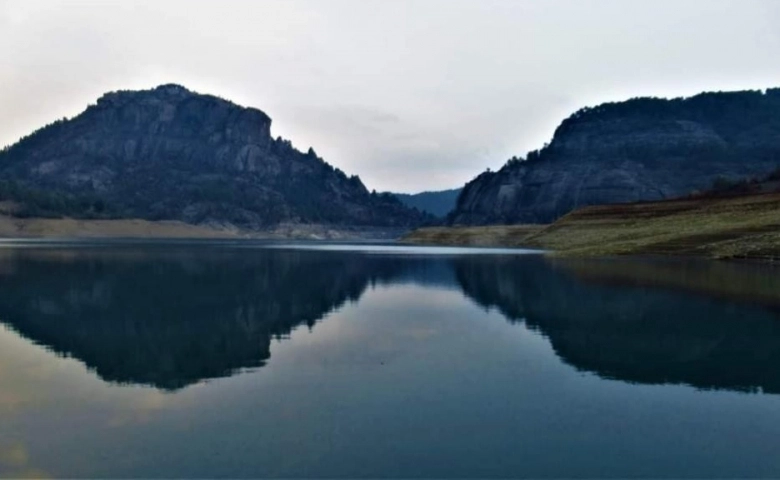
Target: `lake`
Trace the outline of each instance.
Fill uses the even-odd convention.
[[[780,270],[769,266],[682,260],[564,260],[513,250],[353,245],[282,244],[227,242],[0,243],[0,476],[116,477],[779,477],[780,469]]]

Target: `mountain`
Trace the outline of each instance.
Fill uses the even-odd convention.
[[[0,200],[10,200],[17,216],[71,216],[85,218],[116,218],[173,219],[198,224],[234,225],[243,228],[258,229],[284,222],[360,226],[409,227],[426,221],[427,216],[406,207],[393,196],[369,193],[357,176],[350,177],[322,160],[311,148],[306,154],[296,150],[288,140],[270,137],[271,119],[260,110],[243,107],[214,96],[198,94],[177,85],[164,85],[150,90],[107,93],[77,117],[58,121],[39,130],[0,152]]]
[[[639,98],[580,110],[562,122],[555,132],[552,141],[540,150],[530,152],[526,159],[514,158],[496,172],[485,172],[467,184],[448,220],[452,224],[472,225],[530,223],[548,223],[580,206],[655,200],[678,197],[711,187],[719,178],[732,179],[763,176],[780,166],[780,88],[764,91],[720,92],[675,99]]]
[[[401,201],[406,206],[412,208],[416,208],[421,211],[428,213],[436,217],[443,218],[455,208],[458,196],[463,188],[457,188],[440,191],[428,191],[415,194],[411,194],[393,193],[393,195]]]

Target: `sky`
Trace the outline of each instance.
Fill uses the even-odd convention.
[[[486,169],[498,169],[512,155],[522,156],[548,142],[560,121],[581,107],[639,96],[683,97],[703,91],[758,89],[780,86],[780,0],[269,0],[201,1],[197,0],[113,1],[0,0],[0,145],[5,145],[55,119],[77,115],[106,91],[147,88],[175,82],[195,91],[217,95],[264,111],[273,119],[272,134],[289,139],[301,151],[312,147],[325,160],[349,174],[358,174],[369,189],[411,192],[458,187]]]

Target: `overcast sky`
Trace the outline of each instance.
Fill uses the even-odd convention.
[[[76,115],[107,90],[150,88],[162,83],[178,83],[196,91],[215,94],[264,111],[273,119],[272,133],[289,139],[302,151],[311,146],[330,163],[361,178],[369,189],[410,192],[459,186],[487,168],[499,168],[511,155],[522,155],[549,140],[558,122],[580,107],[637,96],[682,96],[705,90],[760,89],[780,85],[780,0],[568,1],[346,0],[200,1],[94,1],[0,0],[0,144],[4,145],[57,118]]]

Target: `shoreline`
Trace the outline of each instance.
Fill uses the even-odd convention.
[[[485,247],[540,249],[540,246],[532,246],[524,243],[529,237],[541,231],[547,225],[495,225],[493,226],[484,226],[470,227],[462,226],[440,227],[424,227],[411,231],[399,239],[399,243],[422,245],[445,246]]]
[[[723,259],[770,263],[780,262],[780,192],[729,197],[696,198],[583,207],[547,225],[435,226],[410,231],[400,228],[284,223],[262,230],[242,230],[230,224],[195,225],[173,220],[114,219],[22,218],[0,215],[0,241],[20,243],[53,242],[87,243],[105,240],[134,242],[225,240],[359,242],[393,242],[402,245],[501,248],[520,248],[544,251],[545,256],[568,258],[642,257],[695,258]]]
[[[402,238],[403,242],[437,245],[503,246],[542,249],[554,257],[592,258],[618,256],[637,256],[688,257],[758,261],[765,263],[780,263],[780,192],[729,197],[696,198],[583,207],[568,214],[549,225],[530,225],[424,228],[411,232]]]
[[[18,218],[0,214],[0,240],[9,241],[22,241],[51,240],[55,241],[126,240],[241,240],[312,240],[335,241],[381,241],[396,240],[405,233],[406,229],[379,227],[364,227],[337,225],[307,224],[296,224],[288,223],[276,225],[265,230],[246,230],[230,225],[195,225],[176,220],[112,219],[34,218]]]

